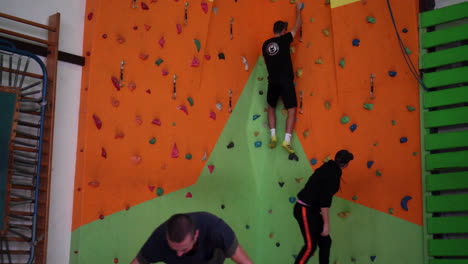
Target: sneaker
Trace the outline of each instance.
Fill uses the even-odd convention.
[[[282,146],[285,150],[286,149],[287,152],[291,154],[295,153],[293,149],[292,148],[291,144],[286,142],[287,141],[283,141]]]
[[[276,147],[277,141],[277,137],[275,134],[272,138],[271,136],[271,140],[269,146],[272,150],[273,149]]]

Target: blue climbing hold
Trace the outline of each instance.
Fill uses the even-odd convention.
[[[255,120],[259,118],[261,116],[259,115],[253,115],[253,120]]]
[[[371,256],[370,258],[372,262],[374,262],[376,258],[376,256]]]
[[[294,197],[290,197],[289,200],[289,202],[293,204],[294,203],[296,202],[296,198]]]
[[[393,71],[389,71],[388,73],[390,77],[395,77],[397,74],[397,72]]]
[[[296,87],[296,83],[295,82],[293,83],[294,87]]]
[[[316,165],[317,163],[317,159],[314,158],[310,160],[310,162],[312,165]]]
[[[304,10],[303,9],[305,5],[303,2],[300,10]]]
[[[400,139],[400,143],[406,143],[408,141],[407,137],[401,137]]]
[[[407,33],[408,31],[408,29],[404,28],[402,30],[403,33]]]
[[[297,255],[294,254],[292,255],[294,259],[297,259]]]
[[[404,196],[406,197],[402,198],[401,203],[401,207],[406,211],[408,211],[408,209],[407,205],[408,201],[412,199],[412,197],[410,196]]]
[[[374,161],[368,161],[367,163],[367,167],[370,169],[374,163]]]
[[[357,125],[355,124],[351,125],[350,128],[351,132],[353,132],[357,129]]]
[[[256,141],[255,143],[255,147],[258,148],[262,146],[262,142],[260,141]]]
[[[352,41],[352,45],[358,47],[360,44],[360,40],[359,39],[355,39]]]

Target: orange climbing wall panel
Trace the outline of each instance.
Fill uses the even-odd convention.
[[[228,118],[229,89],[233,91],[233,108],[250,74],[244,70],[241,55],[246,57],[252,69],[261,51],[262,42],[272,36],[272,24],[280,18],[294,24],[295,8],[287,1],[208,1],[208,14],[202,11],[201,0],[188,1],[188,25],[184,25],[184,1],[165,0],[145,1],[150,10],[143,10],[138,0],[138,8],[133,9],[131,1],[87,0],[83,54],[87,62],[83,70],[75,187],[73,229],[98,219],[100,215],[108,215],[156,197],[149,187],[162,187],[166,193],[194,184],[205,164],[201,159],[205,150],[210,154]],[[304,19],[303,42],[294,41],[296,52],[292,56],[295,68],[304,68],[304,75],[297,80],[297,92],[304,90],[304,114],[298,116],[296,131],[308,157],[320,160],[343,147],[349,148],[357,158],[345,172],[340,197],[348,199],[356,195],[360,204],[385,212],[392,206],[396,216],[418,224],[422,223],[419,156],[411,156],[419,147],[419,112],[409,113],[405,107],[410,105],[418,109],[417,83],[412,79],[399,51],[384,1],[363,5],[359,2],[332,9],[321,2],[307,2],[302,12]],[[392,1],[399,25],[410,30],[404,39],[413,52],[412,59],[417,60],[416,7],[413,1]],[[361,107],[368,97],[370,72],[375,74],[377,98],[373,100],[374,108],[370,113]],[[124,77],[125,85],[119,92],[112,85],[111,76],[119,78],[121,60],[125,61]],[[413,195],[411,210],[407,213],[399,209],[399,201],[405,195]],[[358,126],[356,132],[350,134],[349,125],[340,125],[339,118],[346,113]],[[172,100],[173,74],[177,74],[177,100]],[[175,142],[179,151],[179,159],[169,157]],[[102,120],[102,127],[99,131],[94,124],[93,113]],[[132,155],[142,156],[142,162],[135,166],[130,160]],[[229,37],[230,17],[234,18],[233,41]],[[369,15],[376,17],[378,23],[370,25],[364,19]],[[361,38],[361,47],[353,47],[350,42],[356,37]],[[189,67],[194,56],[200,60],[200,67]],[[397,142],[401,136],[407,136],[410,141],[402,146]],[[337,65],[342,56],[346,58],[346,66],[343,70]],[[176,108],[184,104],[190,112],[188,116]],[[201,42],[201,51],[197,52],[194,42],[195,37]],[[162,126],[150,124],[153,118],[161,119]],[[388,69],[399,73],[396,78],[390,79]],[[369,170],[366,166],[367,160],[375,160],[374,166]],[[126,87],[130,81],[137,85],[133,92]],[[112,98],[120,101],[119,108],[111,105]],[[323,105],[327,99],[332,105],[328,112]],[[163,35],[165,40],[164,49],[157,43]],[[139,58],[140,53],[150,55],[145,62]],[[176,24],[182,24],[182,34],[177,34]],[[327,38],[321,31],[327,27],[331,34]],[[224,109],[220,112],[214,105],[220,101]],[[194,101],[194,107],[189,106],[187,99],[190,95]],[[154,63],[159,57],[165,61],[158,67]],[[115,135],[121,131],[125,138],[115,140]],[[219,52],[225,53],[226,60],[217,59]],[[210,111],[216,112],[216,121],[209,118]],[[143,122],[140,126],[134,121],[138,114]],[[88,186],[89,181],[99,182],[99,187]],[[376,168],[382,171],[383,177],[375,177]],[[101,147],[107,151],[107,158],[101,157]],[[192,161],[183,158],[188,152],[193,156]],[[306,140],[302,134],[307,128],[310,133]],[[324,64],[318,65],[313,62],[321,57]],[[157,138],[154,146],[147,142],[153,137]],[[119,36],[126,39],[121,45],[117,41]],[[397,120],[397,126],[391,126],[391,120]],[[212,7],[218,7],[217,15],[212,11]],[[211,55],[211,60],[205,60],[204,55]],[[162,77],[162,69],[170,73]],[[151,26],[150,30],[145,30],[144,24]]]

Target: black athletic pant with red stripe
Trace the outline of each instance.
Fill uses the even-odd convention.
[[[331,240],[330,236],[324,237],[320,235],[323,230],[323,220],[321,214],[316,212],[316,208],[314,211],[309,207],[296,203],[294,207],[294,216],[298,223],[300,227],[304,240],[305,245],[303,247],[296,259],[295,264],[306,264],[309,259],[314,253],[318,245],[319,249],[319,264],[329,264],[329,259],[331,244]]]

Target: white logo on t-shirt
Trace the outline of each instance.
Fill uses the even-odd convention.
[[[267,51],[268,55],[272,56],[276,55],[279,51],[279,45],[275,42],[270,43],[267,47]]]

